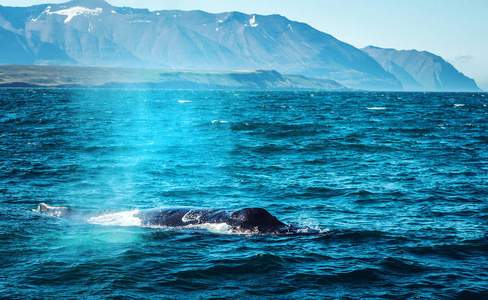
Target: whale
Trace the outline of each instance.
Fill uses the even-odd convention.
[[[225,224],[229,226],[231,232],[241,233],[272,234],[312,234],[320,232],[318,230],[307,227],[301,227],[283,223],[265,209],[256,207],[234,210],[181,207],[159,208],[139,210],[134,212],[134,217],[140,220],[140,225],[148,227],[156,226],[178,228],[184,228],[193,227],[206,224]],[[83,220],[102,215],[108,212],[89,210],[75,210],[68,207],[58,206],[51,206],[41,202],[37,208],[37,212],[59,218],[67,218]]]

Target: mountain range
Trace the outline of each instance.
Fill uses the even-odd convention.
[[[405,90],[414,91],[475,91],[479,90],[474,80],[465,76],[454,67],[439,56],[426,51],[408,50],[399,51],[394,49],[386,49],[371,46],[361,49],[373,58],[387,71],[395,75],[401,82]]]
[[[75,0],[62,4],[46,4],[27,7],[0,7],[0,65],[40,65],[147,68],[175,70],[221,71],[238,70],[275,70],[283,74],[295,74],[314,78],[334,80],[347,87],[369,90],[429,90],[436,91],[463,90],[478,91],[476,83],[459,72],[440,57],[423,52],[411,51],[406,52],[370,47],[360,50],[304,23],[296,22],[279,15],[252,15],[236,12],[214,14],[201,11],[177,11],[171,10],[153,11],[123,7],[115,7],[102,0]]]

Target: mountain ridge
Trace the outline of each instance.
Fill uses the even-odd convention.
[[[279,15],[250,15],[238,12],[214,14],[197,11],[170,11],[166,10],[151,12],[147,10],[111,6],[104,1],[84,0],[76,0],[62,4],[38,5],[26,8],[16,8],[0,7],[0,14],[5,21],[0,26],[26,40],[31,54],[27,63],[60,65],[73,63],[84,66],[119,66],[204,70],[274,69],[281,73],[336,80],[355,88],[401,90],[401,84],[394,76],[384,70],[372,59],[361,51],[303,23],[291,21]],[[37,56],[40,45],[48,43],[68,56],[52,60]],[[357,66],[371,66],[365,68]]]
[[[362,50],[376,60],[384,69],[393,74],[401,81],[405,89],[415,91],[481,91],[474,80],[466,76],[460,72],[453,66],[441,57],[427,51],[409,50],[398,50],[390,48],[384,48],[369,46],[362,49]]]
[[[402,80],[398,78],[367,53],[314,28],[305,23],[293,21],[280,15],[247,14],[239,12],[210,13],[198,10],[191,11],[171,10],[150,11],[146,9],[113,6],[103,0],[74,0],[60,4],[42,4],[24,8],[0,6],[0,40],[8,41],[11,50],[0,49],[0,64],[54,65],[106,67],[152,68],[215,71],[273,69],[283,74],[295,74],[313,78],[333,80],[351,88],[369,90],[403,90]]]

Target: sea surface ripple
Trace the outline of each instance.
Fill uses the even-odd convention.
[[[49,299],[72,298],[95,299],[262,299],[480,299],[488,297],[488,93],[286,92],[120,90],[88,89],[0,89],[0,299]],[[294,236],[228,234],[211,228],[175,229],[141,227],[129,217],[131,210],[173,206],[237,209],[247,207],[263,207],[284,222],[320,229],[329,234]],[[96,209],[122,216],[83,222],[49,217],[33,211],[40,202],[79,209]]]

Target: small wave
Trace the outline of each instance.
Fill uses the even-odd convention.
[[[328,228],[322,229],[315,227],[316,228],[306,227],[304,228],[298,228],[296,232],[297,235],[318,235],[316,234],[325,235],[331,235],[335,233],[334,231]]]
[[[361,269],[357,269],[347,272],[337,274],[337,278],[338,278],[340,282],[347,281],[369,281],[367,282],[376,281],[380,281],[384,279],[380,276],[380,271],[376,269],[372,268],[363,268]]]
[[[349,231],[344,231],[337,233],[337,236],[345,240],[351,240],[355,242],[363,242],[372,240],[376,241],[384,239],[387,239],[396,238],[385,232],[376,230],[365,230],[353,231],[347,230]]]
[[[171,231],[194,231],[197,233],[201,232],[202,233],[224,234],[235,235],[242,235],[249,236],[260,235],[264,234],[257,231],[251,230],[243,230],[235,229],[231,226],[225,223],[204,223],[200,224],[194,224],[183,226],[173,227],[169,226],[151,225],[147,226],[141,225],[141,226],[155,229],[159,229]],[[322,229],[315,227],[301,226],[292,227],[291,231],[287,232],[286,230],[282,232],[270,233],[263,233],[266,235],[280,235],[285,236],[294,235],[292,236],[298,235],[307,236],[312,235],[329,236],[338,232],[328,228]],[[138,226],[135,223],[134,226]],[[107,225],[106,223],[102,225]]]
[[[191,286],[194,286],[194,282],[198,282],[198,279],[206,279],[214,277],[221,278],[223,273],[229,276],[245,276],[249,275],[256,278],[256,274],[260,274],[273,272],[273,270],[281,270],[285,264],[284,258],[278,255],[270,254],[259,254],[261,253],[252,255],[246,254],[234,259],[218,260],[214,260],[212,264],[208,266],[195,265],[193,268],[186,268],[182,270],[170,271],[169,276],[176,277],[182,280],[192,280]]]
[[[190,103],[193,101],[187,100],[178,100],[179,103]]]
[[[466,289],[461,291],[456,294],[456,299],[485,299],[488,292],[488,290],[475,287],[470,287],[472,288]]]
[[[343,284],[346,283],[375,282],[384,280],[381,270],[373,268],[363,268],[359,267],[357,268],[342,272],[335,272],[331,270],[327,272],[320,272],[316,273],[306,272],[298,272],[290,276],[287,276],[286,280],[291,284],[297,284],[304,285],[302,284],[323,285],[329,285],[332,283],[339,283]]]
[[[429,270],[429,268],[423,265],[416,261],[400,258],[386,257],[382,263],[381,262],[382,267],[394,273],[403,274],[413,274],[425,272]]]
[[[262,124],[247,122],[238,122],[232,124],[231,129],[233,131],[252,131],[257,129],[261,126],[263,126]]]
[[[213,120],[212,123],[213,124],[221,124],[230,123],[227,121]]]
[[[114,213],[110,213],[99,216],[88,218],[87,222],[92,224],[110,226],[142,226],[142,220],[135,215],[141,211],[137,210],[133,210],[131,211],[120,212]]]
[[[384,107],[367,107],[368,110],[385,110],[388,108]]]

